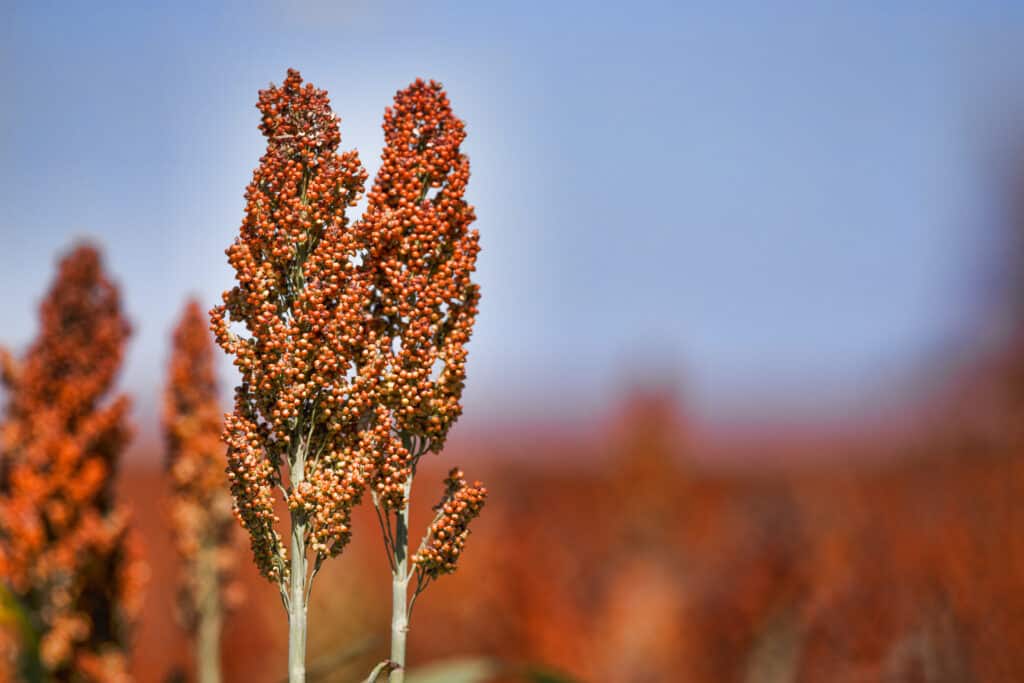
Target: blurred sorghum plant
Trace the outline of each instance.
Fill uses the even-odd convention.
[[[2,380],[8,392],[0,452],[0,574],[35,636],[24,639],[22,657],[23,674],[55,680],[125,681],[129,627],[137,610],[145,569],[130,531],[126,511],[115,502],[114,484],[119,458],[130,432],[125,419],[129,400],[124,396],[110,397],[130,329],[121,311],[118,290],[104,274],[98,250],[80,245],[62,260],[58,275],[41,307],[41,327],[36,339],[19,362],[4,353]]]
[[[378,513],[394,576],[393,677],[403,676],[410,582],[415,575],[414,597],[438,574],[452,570],[466,534],[465,524],[479,511],[485,491],[455,475],[411,570],[408,548],[408,509],[413,475],[422,454],[440,451],[450,427],[460,413],[466,353],[480,293],[470,278],[479,248],[477,232],[467,229],[475,214],[462,197],[469,176],[468,159],[458,150],[465,134],[439,84],[418,81],[400,93],[385,115],[386,146],[364,217],[351,226],[345,212],[360,199],[367,176],[355,152],[338,153],[341,133],[325,92],[303,82],[298,72],[290,70],[283,84],[261,91],[258,104],[267,148],[247,190],[245,215],[238,238],[227,252],[238,282],[210,314],[218,343],[233,356],[242,377],[225,429],[230,484],[238,517],[249,533],[256,564],[264,576],[277,584],[290,618],[289,675],[292,682],[304,679],[306,608],[312,583],[324,560],[341,552],[351,536],[351,513],[368,487]],[[289,549],[276,529],[275,490],[281,495],[290,515]],[[247,334],[234,333],[231,323],[242,323]]]
[[[173,333],[173,343],[164,398],[164,426],[167,450],[167,465],[173,488],[171,519],[175,547],[184,568],[181,582],[180,607],[183,620],[196,639],[197,682],[214,683],[220,680],[220,636],[223,613],[235,590],[231,573],[235,558],[233,538],[237,527],[233,519],[231,498],[226,485],[224,446],[221,441],[222,424],[213,354],[213,346],[208,327],[208,318],[195,300],[189,300]]]

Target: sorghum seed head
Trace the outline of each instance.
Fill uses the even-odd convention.
[[[167,451],[167,466],[172,486],[171,521],[175,547],[185,570],[181,580],[181,610],[187,624],[193,625],[200,597],[200,571],[215,572],[219,599],[236,592],[229,584],[231,567],[234,561],[233,536],[236,528],[225,472],[225,448],[221,441],[221,414],[213,358],[213,345],[203,311],[195,300],[189,300],[173,333],[167,385],[164,396],[164,427]]]
[[[145,573],[123,509],[115,501],[113,487],[118,461],[129,434],[126,418],[128,402],[125,396],[110,397],[130,329],[121,311],[119,292],[104,273],[97,249],[80,245],[62,260],[58,275],[40,308],[40,332],[19,363],[5,354],[2,380],[9,394],[0,441],[0,573],[12,591],[42,623],[40,655],[48,676],[64,681],[74,672],[88,672],[100,661],[106,671],[124,670],[125,634],[139,605],[139,595]]]
[[[386,110],[384,118],[385,147],[380,168],[369,196],[367,210],[356,229],[367,250],[366,268],[373,284],[371,351],[372,363],[363,367],[378,379],[375,395],[381,422],[388,427],[375,432],[373,452],[379,453],[371,481],[388,508],[403,505],[403,482],[409,477],[417,454],[410,452],[409,443],[426,444],[435,452],[441,451],[449,429],[461,412],[460,400],[465,380],[466,344],[471,336],[479,299],[479,287],[471,280],[479,247],[478,233],[468,228],[475,218],[473,208],[463,199],[469,176],[469,160],[459,149],[465,137],[464,124],[453,113],[447,96],[439,83],[418,80],[395,95],[394,105]]]
[[[287,490],[288,507],[306,513],[319,555],[338,554],[349,538],[349,516],[363,489],[367,457],[360,447],[356,425],[371,402],[365,388],[352,379],[358,376],[369,290],[366,279],[352,274],[351,264],[360,257],[360,248],[345,213],[360,197],[366,175],[355,152],[339,153],[339,121],[330,108],[326,92],[303,82],[299,72],[290,69],[283,84],[261,91],[257,107],[262,115],[260,128],[268,143],[246,193],[246,211],[238,237],[227,253],[238,283],[211,313],[213,330],[222,349],[234,355],[243,380],[235,393],[235,409],[225,422],[229,476],[237,515],[250,534],[256,563],[267,579],[282,580],[284,547],[275,526],[273,490],[292,481],[305,481],[307,486]],[[249,335],[243,338],[231,332],[229,321],[243,323]],[[283,476],[284,467],[303,468]]]
[[[451,470],[445,481],[446,491],[440,503],[434,508],[438,513],[417,553],[413,556],[412,561],[426,575],[432,578],[455,571],[457,562],[463,550],[470,532],[469,523],[480,514],[488,492],[478,480],[471,487],[466,481],[462,472],[456,468]]]

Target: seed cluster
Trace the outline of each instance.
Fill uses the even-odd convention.
[[[442,574],[455,572],[457,561],[462,552],[469,534],[469,523],[478,516],[484,504],[487,491],[479,481],[470,486],[465,479],[463,472],[457,469],[452,469],[445,481],[446,490],[441,502],[435,509],[438,513],[418,551],[411,559],[422,573],[433,579]]]
[[[127,631],[136,610],[145,569],[139,559],[139,551],[129,532],[126,513],[114,500],[113,487],[119,456],[130,434],[126,423],[127,397],[109,398],[130,329],[121,312],[118,290],[104,275],[99,253],[90,246],[79,246],[63,259],[55,282],[41,306],[41,330],[20,363],[4,353],[3,380],[8,396],[0,453],[0,575],[17,598],[41,620],[40,654],[49,674],[62,681],[71,671],[86,671],[95,666],[110,675],[96,680],[116,680],[123,670]]]
[[[460,397],[465,383],[467,348],[477,312],[479,288],[471,279],[479,249],[479,234],[468,228],[475,218],[473,208],[463,199],[469,176],[469,160],[459,149],[465,137],[464,123],[454,115],[440,83],[418,80],[395,95],[394,105],[386,110],[383,127],[386,141],[380,168],[368,197],[368,207],[357,228],[368,249],[367,269],[373,285],[371,340],[374,346],[373,371],[380,380],[376,394],[379,423],[388,427],[373,434],[372,448],[376,456],[371,485],[385,508],[399,509],[404,505],[404,486],[422,450],[441,451],[449,428],[461,413]]]
[[[232,355],[242,377],[223,435],[228,445],[228,475],[238,517],[250,534],[257,567],[270,581],[283,581],[288,565],[275,511],[274,489],[282,491],[289,510],[307,525],[306,545],[319,560],[340,553],[351,536],[351,512],[368,486],[383,506],[394,511],[405,505],[406,484],[421,454],[440,450],[451,425],[460,414],[466,352],[480,296],[471,278],[479,248],[477,232],[467,229],[475,214],[463,198],[470,164],[459,148],[466,134],[439,83],[418,81],[399,93],[383,119],[386,144],[364,216],[350,226],[345,210],[359,202],[367,176],[355,152],[338,153],[341,133],[325,92],[303,82],[299,72],[290,69],[283,84],[261,91],[258,102],[267,148],[247,190],[245,215],[238,238],[226,252],[238,282],[210,315],[219,346]],[[233,332],[232,323],[242,323],[247,334]]]
[[[181,589],[181,609],[187,624],[194,621],[203,581],[200,572],[210,571],[201,555],[210,555],[220,596],[228,593],[234,556],[232,541],[236,526],[233,519],[231,499],[226,484],[224,448],[221,442],[221,414],[213,355],[213,344],[209,335],[207,319],[197,301],[191,300],[187,304],[173,334],[163,417],[167,451],[167,466],[172,483],[171,524],[176,549],[185,569]]]
[[[236,391],[235,410],[226,420],[229,476],[237,514],[250,535],[256,563],[265,577],[278,582],[285,578],[285,550],[276,528],[273,489],[284,488],[289,509],[309,514],[311,544],[319,556],[336,555],[350,536],[350,514],[363,489],[366,466],[352,426],[368,415],[373,401],[357,382],[365,327],[367,293],[364,279],[353,276],[359,249],[344,212],[359,200],[366,175],[355,152],[337,153],[340,137],[337,117],[331,110],[326,92],[304,83],[298,71],[290,70],[283,84],[261,91],[258,104],[267,148],[247,190],[245,215],[239,236],[226,253],[236,273],[237,285],[224,295],[224,304],[212,310],[213,328],[220,346],[233,356],[243,379]],[[229,321],[244,323],[248,337],[235,335]]]

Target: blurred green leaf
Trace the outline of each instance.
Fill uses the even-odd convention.
[[[17,631],[19,638],[18,668],[21,678],[27,683],[37,683],[43,681],[45,673],[39,655],[39,639],[30,617],[24,606],[6,587],[0,585],[0,625],[10,625]]]
[[[576,680],[563,673],[542,667],[528,666],[522,672],[523,681],[527,683],[577,683]]]
[[[406,683],[487,683],[503,669],[496,661],[486,658],[465,658],[445,661],[419,668],[408,673],[406,677]]]

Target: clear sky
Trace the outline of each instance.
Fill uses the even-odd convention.
[[[223,253],[239,227],[245,187],[262,151],[255,92],[293,67],[329,93],[342,121],[343,147],[357,147],[371,172],[378,166],[381,114],[396,90],[418,76],[441,79],[468,128],[473,174],[470,189],[483,242],[479,273],[485,297],[470,355],[469,415],[591,413],[634,373],[679,378],[696,413],[715,420],[787,407],[839,411],[894,382],[957,330],[974,295],[979,237],[992,216],[991,148],[1024,94],[1024,12],[1004,3],[865,3],[840,11],[828,3],[737,3],[627,2],[319,2],[17,3],[0,1],[0,340],[19,348],[35,333],[35,306],[52,275],[55,255],[83,235],[103,246],[137,329],[124,379],[148,417],[162,382],[168,332],[188,292],[211,304],[232,281]]]

